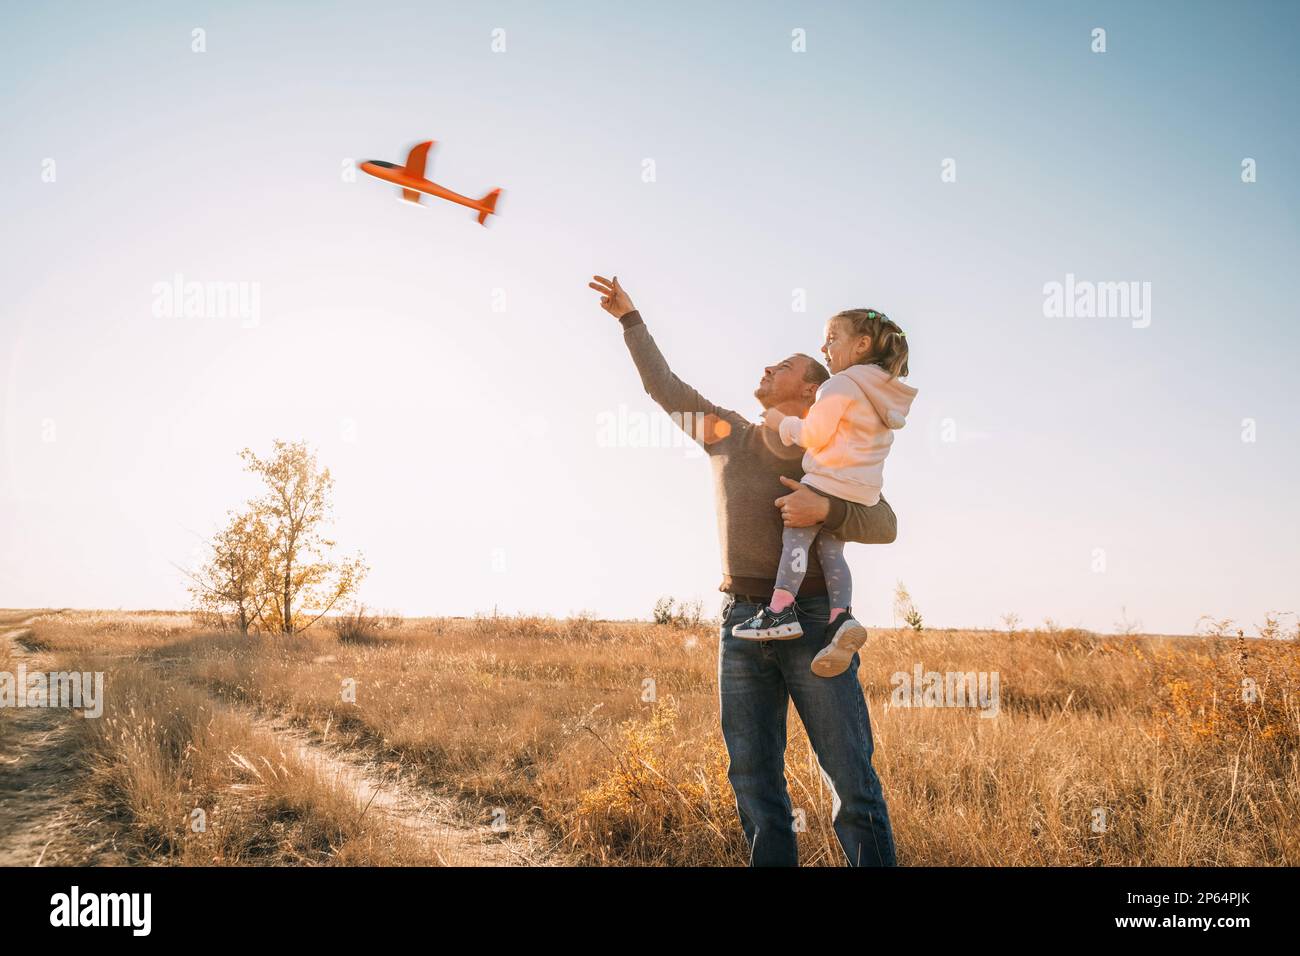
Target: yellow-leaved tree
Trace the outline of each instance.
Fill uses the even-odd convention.
[[[245,510],[232,513],[227,526],[209,543],[212,554],[206,564],[191,576],[192,590],[198,609],[239,630],[291,634],[307,628],[356,591],[367,570],[361,555],[339,560],[331,557],[335,543],[323,534],[331,516],[330,493],[334,485],[328,469],[319,468],[315,454],[304,442],[275,441],[272,454],[264,459],[246,447],[240,454],[247,470],[263,479],[264,492],[249,502]]]
[[[257,624],[268,599],[263,586],[266,563],[266,548],[269,536],[262,518],[253,511],[229,512],[227,524],[207,543],[210,554],[206,562],[196,571],[189,573],[191,580],[190,590],[197,608],[213,625],[233,627],[246,634]]]

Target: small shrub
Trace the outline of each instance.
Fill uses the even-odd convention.
[[[1216,619],[1210,615],[1202,615],[1196,625],[1195,632],[1198,636],[1223,637],[1232,636],[1234,631],[1240,632],[1232,618]]]
[[[1142,623],[1140,619],[1130,619],[1127,613],[1126,607],[1122,606],[1120,618],[1114,623],[1114,634],[1122,636],[1133,636],[1139,634],[1142,630]]]
[[[1293,639],[1300,630],[1300,621],[1289,634],[1286,630],[1283,619],[1290,618],[1296,622],[1296,616],[1293,612],[1282,612],[1270,611],[1265,614],[1264,623],[1257,625],[1258,637],[1269,640],[1284,640]]]
[[[381,640],[379,632],[388,626],[388,619],[375,615],[368,615],[363,605],[359,605],[351,611],[330,620],[329,626],[340,642],[356,644],[374,644]]]
[[[902,618],[904,622],[914,630],[919,632],[923,630],[923,621],[920,613],[903,582],[901,580],[897,582],[894,600],[894,607],[895,615]]]
[[[699,626],[704,621],[702,603],[699,599],[692,602],[683,602],[679,604],[673,597],[662,597],[656,602],[653,613],[653,618],[656,624],[660,624],[683,628]]]

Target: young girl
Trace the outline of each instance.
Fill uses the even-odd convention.
[[[827,322],[823,350],[832,375],[803,419],[766,409],[763,423],[777,430],[784,444],[805,447],[803,483],[826,496],[873,505],[879,501],[884,461],[893,440],[893,430],[902,428],[917,390],[899,380],[908,374],[908,348],[904,333],[891,319],[876,310],[854,309],[838,313]],[[817,526],[784,529],[781,561],[770,605],[731,632],[737,637],[757,640],[794,639],[803,635],[793,607],[807,564],[809,549],[815,543],[831,603],[826,646],[815,656],[810,669],[819,676],[830,677],[843,673],[868,633],[851,615],[851,576],[843,554],[844,542]]]

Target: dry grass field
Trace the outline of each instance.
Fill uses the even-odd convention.
[[[398,622],[346,639],[324,626],[293,637],[251,637],[205,630],[184,613],[54,612],[35,616],[26,643],[29,667],[105,672],[105,711],[99,720],[63,714],[76,753],[47,842],[0,831],[0,858],[15,862],[41,842],[46,862],[161,864],[741,865],[746,861],[717,722],[717,627],[530,618],[423,619]],[[1300,865],[1300,650],[1294,640],[1098,636],[1078,631],[872,631],[860,667],[876,739],[876,765],[889,803],[901,865]],[[831,801],[797,719],[792,719],[787,771],[792,799],[808,822],[799,839],[805,865],[840,865],[830,822]],[[891,674],[924,670],[999,673],[1001,696],[997,717],[969,708],[907,707],[891,704]],[[0,712],[0,742],[12,750],[15,714]],[[12,641],[0,640],[0,670],[14,670]],[[14,831],[18,817],[0,815],[0,825]],[[29,612],[3,612],[10,626]]]

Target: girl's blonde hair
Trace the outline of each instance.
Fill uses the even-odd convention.
[[[883,313],[869,309],[850,309],[838,313],[832,317],[832,321],[843,320],[852,335],[868,335],[871,341],[868,352],[857,364],[875,365],[887,371],[891,378],[908,376],[908,347],[905,335],[899,326]]]

